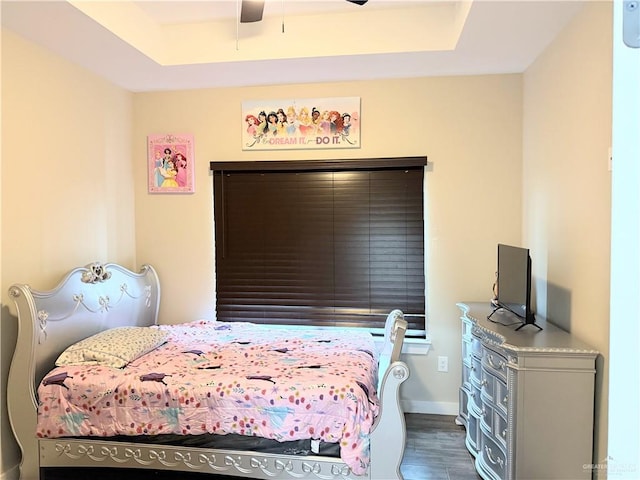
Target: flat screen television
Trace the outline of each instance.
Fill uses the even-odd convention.
[[[497,278],[496,282],[497,290],[493,303],[496,308],[490,316],[497,310],[502,309],[508,310],[521,319],[523,323],[516,330],[526,325],[532,324],[541,329],[535,322],[535,316],[531,307],[531,259],[529,249],[525,248],[502,244],[498,244],[497,255]]]

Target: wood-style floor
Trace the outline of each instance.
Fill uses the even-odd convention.
[[[401,470],[404,480],[480,480],[475,471],[473,460],[464,443],[465,431],[463,427],[456,425],[454,416],[433,415],[406,413],[407,442]],[[90,469],[66,469],[54,468],[42,473],[41,478],[47,480],[69,480],[73,479],[110,480],[116,479],[121,480],[180,480],[227,479],[232,480],[240,477],[228,477],[214,476],[196,473],[186,473],[134,470],[118,470]]]
[[[407,440],[404,457],[401,466],[401,472],[405,480],[481,480],[475,470],[473,457],[467,450],[464,442],[465,436],[464,428],[455,424],[455,416],[433,415],[406,413]]]

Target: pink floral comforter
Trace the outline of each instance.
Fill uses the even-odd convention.
[[[274,329],[256,324],[198,321],[185,324],[158,327],[169,332],[169,341],[123,368],[73,366],[57,367],[47,375],[38,390],[39,401],[37,435],[41,437],[134,435],[173,433],[188,435],[206,433],[251,435],[282,441],[310,438],[341,443],[341,459],[357,474],[363,474],[369,463],[369,433],[379,408],[377,393],[377,356],[372,337],[367,333],[313,329]]]

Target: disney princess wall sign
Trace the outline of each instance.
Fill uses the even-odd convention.
[[[242,101],[242,150],[320,149],[360,148],[360,97],[337,97],[333,98],[315,98]]]
[[[162,134],[148,136],[148,193],[194,193],[194,144],[193,135],[187,134]]]

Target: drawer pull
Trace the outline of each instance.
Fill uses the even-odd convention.
[[[488,460],[493,464],[502,467],[504,466],[504,462],[502,458],[493,455],[491,449],[487,446],[485,444],[485,452],[487,455]]]
[[[494,360],[493,354],[489,354],[487,357],[488,362],[491,367],[497,370],[503,370],[506,364],[505,360],[500,360],[497,364]]]
[[[481,381],[481,386],[484,387],[488,385],[488,381],[485,379]]]
[[[507,432],[507,431],[505,428],[502,432],[502,437],[505,438],[506,438]]]

